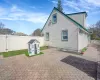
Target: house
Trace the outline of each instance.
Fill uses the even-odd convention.
[[[90,41],[90,36],[88,30],[86,28],[86,21],[87,13],[85,12],[74,13],[70,14],[66,14],[60,11],[56,8],[54,6],[54,8],[51,13],[44,26],[42,30],[42,34],[44,35],[45,39],[45,45],[58,48],[61,49],[67,50],[68,51],[79,52],[85,47],[87,47]]]
[[[28,44],[28,50],[29,56],[36,55],[34,54],[39,54],[40,52],[40,44],[39,46],[40,42],[35,39],[33,39],[29,41]]]

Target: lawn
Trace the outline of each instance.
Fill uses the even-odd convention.
[[[21,50],[11,51],[0,53],[0,55],[3,55],[3,57],[9,57],[18,55],[25,54],[26,56],[30,56],[28,54],[28,50],[26,49]],[[49,48],[46,46],[42,46],[44,47],[40,47],[40,50],[44,50]],[[40,52],[40,54],[37,54],[34,56],[39,55],[43,54],[43,52]]]
[[[26,49],[22,50],[20,50],[12,51],[4,52],[2,53],[3,57],[8,57],[17,55],[26,54],[24,55],[28,56],[28,50]]]
[[[44,46],[39,48],[41,49],[39,50],[43,50],[48,49],[48,46]]]

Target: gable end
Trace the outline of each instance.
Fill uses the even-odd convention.
[[[73,22],[77,25],[80,27],[78,28],[81,28],[85,30],[87,32],[89,32],[87,29],[77,22],[71,18],[67,15],[60,11],[56,8],[54,7],[52,11],[47,20],[44,26],[41,31],[43,31],[44,28],[50,17],[53,11],[54,10],[58,11],[60,13],[65,17],[72,21]]]

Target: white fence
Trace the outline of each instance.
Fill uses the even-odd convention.
[[[95,44],[100,45],[100,40],[91,40],[91,43]]]
[[[43,37],[39,37],[35,36],[37,37],[29,36],[21,36],[7,35],[0,35],[0,52],[3,52],[16,50],[27,49],[28,48],[28,44],[27,44],[29,40],[33,39],[37,39],[40,43],[40,46],[44,46],[44,38]]]

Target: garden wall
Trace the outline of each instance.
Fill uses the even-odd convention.
[[[34,36],[36,37],[32,36],[22,36],[8,35],[0,35],[0,52],[3,52],[16,50],[27,49],[28,48],[28,44],[27,44],[29,40],[33,39],[37,39],[40,43],[40,46],[44,46],[44,37],[42,37]]]

